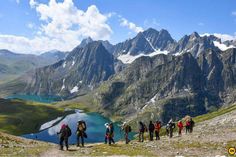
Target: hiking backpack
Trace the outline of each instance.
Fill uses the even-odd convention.
[[[69,138],[72,134],[71,130],[68,126],[67,130],[68,128],[68,136]]]
[[[79,128],[81,125],[82,128],[78,130],[81,130],[82,132],[82,130],[85,131],[86,131],[87,128],[86,125],[85,121],[81,121],[77,122],[79,123]]]
[[[147,126],[144,124],[143,123],[144,131],[144,132],[148,132]]]
[[[128,128],[128,132],[131,132],[132,130],[131,126],[129,124]]]

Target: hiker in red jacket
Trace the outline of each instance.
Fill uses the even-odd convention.
[[[177,122],[179,123],[177,125],[179,130],[178,133],[180,137],[182,134],[183,124],[181,120]]]
[[[160,133],[161,126],[161,122],[160,121],[156,121],[155,126],[154,124],[155,128],[155,132],[156,140],[160,140],[159,131]]]

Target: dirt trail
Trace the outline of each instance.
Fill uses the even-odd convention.
[[[64,157],[73,156],[77,156],[78,153],[78,156],[89,156],[91,150],[90,149],[94,146],[99,145],[102,143],[98,143],[94,144],[88,144],[84,147],[83,148],[81,147],[76,147],[75,145],[71,145],[69,146],[69,150],[67,151],[66,152],[65,147],[63,151],[59,150],[59,146],[56,146],[56,145],[52,147],[48,150],[47,151],[42,153],[41,155],[40,153],[40,157]]]

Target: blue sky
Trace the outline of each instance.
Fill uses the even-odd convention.
[[[91,36],[95,39],[109,40],[113,44],[135,36],[137,32],[152,27],[158,30],[163,28],[168,30],[174,39],[178,40],[184,35],[196,31],[200,34],[208,33],[211,34],[217,33],[230,39],[236,39],[236,0],[200,0],[196,1],[186,0],[101,0],[14,0],[6,0],[1,2],[0,9],[0,49],[5,48],[22,53],[36,53],[53,49],[69,50],[78,45],[81,40],[87,36]],[[50,5],[49,1],[54,1]]]

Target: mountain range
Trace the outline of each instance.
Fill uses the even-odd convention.
[[[133,38],[117,44],[113,45],[106,41],[94,41],[90,38],[85,39],[64,58],[53,64],[42,67],[27,73],[16,79],[0,86],[1,90],[0,95],[19,94],[58,95],[68,99],[76,98],[76,100],[89,95],[90,102],[93,102],[100,112],[107,116],[112,116],[132,119],[149,118],[155,119],[160,118],[163,122],[167,122],[171,118],[177,119],[187,114],[194,116],[211,111],[228,104],[235,102],[234,86],[236,85],[236,68],[235,64],[236,56],[236,41],[223,41],[215,36],[211,35],[205,36],[200,35],[196,32],[186,35],[177,41],[172,38],[168,31],[163,29],[159,31],[150,28],[145,31],[139,33]]]

